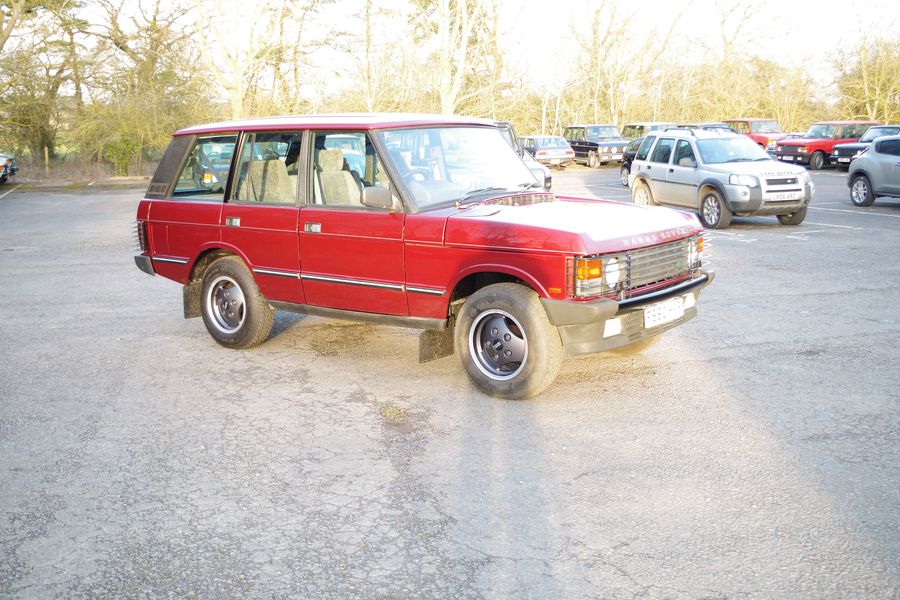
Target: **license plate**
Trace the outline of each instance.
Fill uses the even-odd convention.
[[[679,296],[668,300],[653,304],[643,309],[644,328],[647,329],[675,321],[684,315],[684,304],[683,297]]]
[[[622,158],[622,154],[614,154],[610,156],[613,160],[617,160]]]
[[[844,157],[836,159],[841,163],[848,163],[850,162],[850,158],[848,157]]]
[[[784,201],[785,200],[797,200],[802,198],[802,192],[781,192],[779,193],[770,193],[766,195],[766,200]]]

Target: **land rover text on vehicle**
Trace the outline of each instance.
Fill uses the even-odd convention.
[[[493,121],[453,116],[380,114],[276,117],[192,127],[176,132],[137,210],[138,268],[183,284],[184,317],[201,317],[214,340],[229,348],[249,348],[267,340],[276,309],[422,329],[418,355],[422,362],[457,352],[469,377],[484,393],[507,398],[524,398],[540,392],[555,379],[564,355],[594,352],[635,344],[694,318],[700,291],[714,276],[702,268],[703,231],[694,214],[588,198],[558,197],[541,189]],[[363,154],[355,169],[343,155],[345,146]],[[359,143],[346,144],[349,135]]]

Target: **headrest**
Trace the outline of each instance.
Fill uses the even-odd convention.
[[[324,149],[319,151],[318,160],[320,166],[323,172],[334,172],[341,171],[343,166],[344,161],[343,152],[339,149]]]

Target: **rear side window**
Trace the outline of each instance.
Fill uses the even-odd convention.
[[[622,133],[623,137],[630,138],[635,138],[640,137],[644,135],[644,127],[640,125],[626,125],[623,129]]]
[[[649,153],[651,147],[656,138],[653,136],[648,136],[644,138],[644,139],[638,150],[638,151],[635,157],[636,160],[646,160]]]
[[[746,134],[750,133],[750,128],[746,122],[740,121],[735,121],[733,122],[725,122],[730,126],[740,133]]]
[[[291,204],[295,203],[298,191],[298,171],[301,146],[301,136],[299,132],[284,133],[260,132],[247,135],[244,142],[237,174],[237,181],[232,197],[236,202]]]
[[[668,163],[671,156],[675,140],[670,138],[664,138],[659,141],[653,151],[650,161],[657,163]]]
[[[177,197],[193,197],[211,200],[222,200],[228,179],[232,159],[237,141],[237,134],[198,137],[188,154],[187,158],[176,182],[173,195]]]
[[[896,139],[891,140],[886,140],[876,143],[876,150],[878,153],[891,155],[900,156],[900,140]]]

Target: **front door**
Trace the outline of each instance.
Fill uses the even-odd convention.
[[[338,309],[397,315],[409,315],[406,297],[403,240],[404,212],[367,207],[362,204],[362,190],[368,187],[389,187],[388,180],[371,140],[364,131],[316,131],[311,134],[312,143],[306,187],[311,201],[300,210],[299,229],[302,278],[307,304]]]
[[[682,139],[677,141],[673,157],[668,169],[667,180],[667,193],[671,203],[680,206],[690,207],[695,209],[699,208],[697,193],[698,188],[697,161],[690,141]]]

